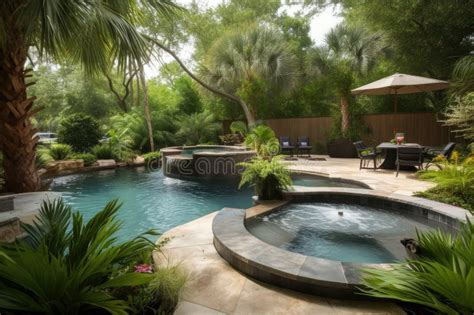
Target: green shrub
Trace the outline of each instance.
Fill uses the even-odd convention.
[[[148,286],[142,289],[139,294],[132,296],[132,300],[131,305],[134,310],[134,314],[173,314],[179,299],[183,287],[187,279],[187,276],[182,269],[177,266],[165,267],[160,268],[154,273],[154,277],[151,281]],[[150,310],[154,310],[156,312],[150,312]]]
[[[251,149],[256,151],[259,156],[263,158],[270,158],[278,153],[279,153],[280,147],[279,142],[275,135],[274,131],[270,127],[263,125],[259,125],[252,129],[250,133],[246,136],[245,141],[246,146]]]
[[[461,162],[458,152],[453,152],[451,162],[441,158],[439,162],[438,162],[441,167],[441,170],[429,170],[419,172],[419,178],[435,182],[436,186],[423,192],[417,192],[416,195],[422,197],[439,201],[465,208],[474,213],[474,157],[468,157]]]
[[[180,118],[177,123],[179,128],[176,135],[181,141],[187,145],[194,145],[199,144],[212,143],[216,140],[221,127],[220,123],[216,123],[214,115],[209,112],[205,111],[200,113],[194,113],[189,115],[185,115]]]
[[[230,127],[230,131],[234,134],[239,134],[243,139],[248,133],[248,128],[246,123],[242,121],[235,121],[231,123]]]
[[[78,152],[85,152],[98,143],[102,135],[100,131],[98,122],[91,116],[83,114],[74,114],[61,121],[58,134],[59,142],[71,145],[74,150]]]
[[[397,300],[422,305],[441,314],[474,314],[474,226],[468,219],[454,239],[450,233],[438,231],[433,231],[418,233],[419,257],[415,260],[410,260],[406,263],[394,264],[392,270],[376,269],[365,270],[363,280],[366,289],[362,289],[364,294],[379,298]],[[430,314],[434,312],[425,312]]]
[[[258,195],[259,199],[265,200],[280,199],[283,190],[288,188],[292,183],[290,173],[285,165],[280,162],[278,157],[275,157],[270,160],[259,158],[255,158],[248,162],[239,163],[239,165],[245,167],[240,183],[239,188],[247,184],[255,187],[256,194]]]
[[[161,152],[159,151],[153,151],[155,152],[150,152],[143,155],[145,162],[148,162],[156,159],[160,159],[161,157]]]
[[[82,159],[84,162],[84,166],[90,166],[94,164],[97,160],[96,156],[94,154],[90,153],[77,153],[79,154],[74,154],[73,157],[75,159]]]
[[[57,143],[59,144],[52,144],[48,151],[50,157],[54,160],[66,160],[71,157],[73,151],[71,146],[67,144]]]
[[[92,154],[98,159],[115,159],[115,157],[113,149],[108,143],[105,143],[94,146],[91,150]]]
[[[0,245],[0,281],[2,288],[0,298],[0,309],[8,313],[17,312],[24,314],[102,314],[106,313],[127,315],[130,310],[129,298],[119,299],[111,293],[116,289],[146,286],[157,277],[152,273],[134,272],[139,264],[143,264],[142,257],[147,256],[150,262],[152,251],[156,249],[153,243],[145,238],[146,235],[157,235],[153,231],[124,242],[118,241],[117,234],[120,228],[120,223],[117,219],[117,212],[120,206],[116,201],[110,202],[85,223],[80,212],[75,212],[61,200],[44,202],[34,223],[23,225],[28,241],[12,245]]]
[[[36,166],[38,169],[43,168],[47,165],[47,163],[53,160],[53,159],[50,154],[50,148],[44,147],[39,146],[36,153]]]

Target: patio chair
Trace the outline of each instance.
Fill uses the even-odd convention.
[[[376,170],[377,168],[377,160],[378,160],[380,156],[380,152],[377,151],[376,148],[369,147],[365,145],[363,141],[358,141],[353,143],[357,151],[358,156],[360,160],[360,168],[358,169],[371,169]],[[373,163],[373,167],[369,167],[370,163],[371,160]]]
[[[447,159],[449,159],[456,145],[456,143],[452,142],[450,142],[442,149],[441,150],[433,148],[427,148],[424,153],[424,159],[427,160],[427,164],[425,165],[425,169],[427,169],[432,165],[434,165],[433,160],[440,155]]]
[[[312,146],[310,145],[309,138],[310,137],[298,137],[297,140],[297,156],[298,156],[303,152],[307,152],[309,158],[310,156],[311,158],[311,154]]]
[[[291,142],[290,138],[287,136],[280,136],[279,139],[281,152],[283,155],[286,151],[286,153],[290,153],[291,157],[293,157],[295,149],[295,146],[292,145]]]
[[[411,166],[416,167],[420,170],[423,169],[423,160],[424,162],[423,148],[416,146],[401,146],[397,148],[397,153],[396,166],[397,170],[396,177],[398,177],[400,166]]]

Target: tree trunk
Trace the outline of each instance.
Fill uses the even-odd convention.
[[[147,85],[144,72],[143,65],[140,65],[139,75],[143,91],[143,99],[145,118],[147,126],[149,140],[150,150],[151,152],[155,151],[153,136],[153,132],[149,107]]]
[[[239,102],[245,114],[247,121],[249,127],[251,128],[255,126],[256,122],[254,116],[247,105],[241,98]]]
[[[5,52],[0,50],[0,149],[3,154],[3,164],[7,191],[16,193],[37,191],[41,186],[40,179],[37,173],[35,162],[36,156],[36,145],[38,138],[33,136],[37,131],[32,125],[30,119],[38,109],[32,110],[34,97],[27,98],[27,87],[33,83],[25,83],[26,74],[25,65],[28,47],[25,43],[22,34],[10,29],[6,39],[7,43]]]
[[[241,106],[245,114],[249,127],[255,126],[255,120],[254,116],[249,109],[248,105],[240,97],[227,93],[216,88],[210,85],[199,78],[187,68],[177,55],[170,49],[159,42],[155,40],[152,40],[157,46],[165,51],[173,57],[178,63],[185,72],[195,81],[206,89],[210,91],[215,94],[228,99],[237,103]]]
[[[349,129],[350,124],[349,117],[350,116],[349,111],[349,101],[347,97],[348,96],[341,96],[340,100],[341,120],[341,132],[344,138],[346,136]]]

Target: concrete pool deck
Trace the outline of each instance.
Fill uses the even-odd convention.
[[[171,238],[161,253],[155,253],[155,261],[160,265],[181,265],[189,275],[181,300],[175,313],[177,315],[192,314],[315,314],[404,314],[403,310],[393,303],[372,301],[360,301],[332,299],[308,295],[272,286],[247,277],[237,271],[218,255],[213,244],[212,222],[217,212],[214,212],[198,219],[177,227],[167,232],[162,236]]]
[[[175,314],[404,314],[403,310],[394,303],[371,301],[357,301],[332,299],[308,295],[269,285],[247,277],[232,268],[216,251],[213,244],[212,221],[217,212],[215,212],[166,232],[163,237],[172,238],[163,249],[162,253],[156,254],[155,259],[160,265],[172,265],[179,264],[188,272],[189,278],[182,297]],[[325,159],[321,161],[302,159],[295,161],[288,161],[292,170],[300,172],[306,172],[338,178],[360,181],[378,191],[408,195],[430,188],[433,184],[416,179],[411,172],[400,172],[399,178],[395,177],[395,172],[387,170],[359,170],[359,159],[335,159],[324,156],[312,156]]]

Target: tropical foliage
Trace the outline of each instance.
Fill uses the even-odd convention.
[[[204,111],[205,112],[195,113],[188,115],[181,116],[177,122],[178,126],[178,130],[176,136],[180,139],[181,143],[188,145],[193,145],[214,142],[216,141],[218,132],[222,128],[217,122],[216,124],[214,116],[212,113]]]
[[[472,314],[474,309],[474,226],[467,218],[467,223],[462,226],[460,232],[455,236],[439,230],[418,233],[418,243],[420,250],[420,257],[414,260],[410,260],[406,263],[395,264],[391,270],[374,269],[366,270],[363,278],[363,282],[366,288],[362,290],[364,294],[379,298],[392,299],[417,304],[425,307],[431,311],[444,314]]]
[[[466,158],[462,161],[457,152],[453,152],[451,160],[449,161],[441,157],[437,158],[437,162],[441,165],[441,170],[429,170],[420,172],[419,177],[423,179],[435,182],[436,186],[423,192],[418,192],[417,195],[423,197],[455,205],[469,210],[474,213],[474,157],[472,156]]]
[[[289,171],[286,165],[280,162],[280,158],[276,157],[269,160],[258,157],[249,161],[238,164],[246,169],[243,172],[239,187],[239,188],[248,185],[255,187],[255,191],[260,200],[265,200],[280,199],[282,196],[282,191],[291,186],[292,182]]]
[[[310,63],[314,71],[318,72],[329,77],[339,98],[341,117],[341,125],[340,132],[343,137],[347,136],[350,125],[350,94],[351,89],[355,88],[354,83],[373,69],[377,61],[387,53],[387,47],[380,33],[371,34],[359,27],[353,27],[343,24],[339,24],[326,35],[325,42],[325,46],[316,48],[310,57]]]
[[[76,114],[69,116],[61,121],[58,133],[58,140],[62,143],[70,145],[75,152],[85,152],[98,143],[102,136],[98,122],[90,116],[82,114]]]
[[[84,162],[84,166],[91,166],[95,163],[97,159],[95,155],[91,153],[77,153],[72,155],[72,159],[82,159]]]
[[[258,125],[250,131],[247,135],[245,139],[245,143],[248,148],[257,152],[258,156],[265,159],[270,159],[274,156],[278,154],[280,149],[280,145],[278,140],[275,136],[274,131],[270,127],[263,125]]]
[[[268,95],[291,90],[298,79],[298,75],[294,58],[287,44],[277,30],[263,26],[253,25],[247,29],[230,31],[217,40],[207,52],[205,63],[205,75],[209,82],[229,93],[240,96],[249,107],[243,106],[249,123],[253,124],[258,116],[258,105],[263,102]]]
[[[48,151],[49,156],[54,160],[66,160],[71,157],[71,155],[73,151],[71,146],[67,144],[64,144],[59,143],[55,144],[52,144]]]
[[[139,32],[139,18],[145,8],[169,15],[176,6],[169,0],[142,1],[138,0],[124,1],[121,6],[102,1],[63,1],[59,4],[55,1],[44,1],[40,2],[30,1],[24,3],[12,0],[0,1],[0,67],[2,78],[0,85],[0,134],[0,148],[4,156],[5,177],[7,189],[13,192],[36,191],[41,185],[36,169],[35,160],[35,148],[38,138],[32,138],[34,130],[30,117],[38,110],[34,106],[34,98],[27,94],[27,87],[32,84],[26,81],[30,76],[31,68],[26,66],[30,47],[34,48],[36,55],[40,57],[47,57],[59,63],[77,63],[83,66],[87,74],[95,74],[107,72],[114,64],[124,72],[133,62],[142,64],[149,59],[149,43],[146,37]]]
[[[144,234],[127,241],[121,241],[116,237],[121,227],[116,215],[121,205],[116,201],[110,202],[86,223],[79,212],[73,213],[71,207],[59,199],[53,202],[44,202],[37,218],[32,224],[24,224],[23,228],[28,236],[26,240],[14,245],[2,245],[0,249],[0,309],[10,312],[59,314],[79,314],[106,311],[113,314],[128,314],[132,310],[131,297],[118,297],[123,289],[138,288],[145,288],[154,292],[162,292],[159,286],[165,286],[174,292],[182,286],[182,281],[173,288],[168,286],[169,281],[163,282],[164,275],[160,273],[155,275],[150,264],[152,251],[157,247],[144,236],[157,234],[150,230]]]

